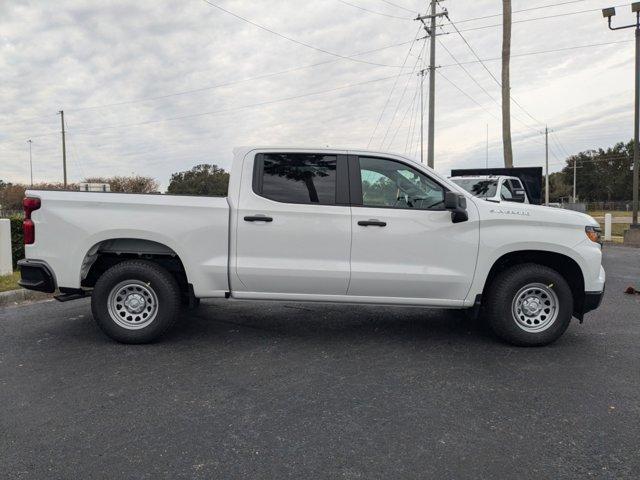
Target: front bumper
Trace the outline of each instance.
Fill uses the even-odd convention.
[[[18,262],[21,278],[18,283],[21,287],[26,289],[49,293],[53,293],[56,288],[56,282],[53,274],[47,265],[43,262],[33,260],[23,259]]]
[[[587,313],[596,309],[600,306],[604,295],[605,290],[603,286],[603,290],[600,292],[585,292],[584,302],[583,309],[583,314]]]

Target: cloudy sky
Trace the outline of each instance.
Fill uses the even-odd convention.
[[[65,111],[69,179],[76,182],[87,176],[140,174],[154,176],[166,187],[170,174],[205,162],[229,167],[235,145],[325,146],[385,149],[418,157],[418,71],[423,60],[423,40],[414,14],[426,11],[426,0],[316,0],[308,3],[291,0],[153,0],[92,2],[79,0],[35,1],[0,0],[0,180],[26,183],[29,177],[27,138],[33,140],[34,181],[62,181],[59,109]],[[633,30],[609,31],[598,9],[611,5],[610,1],[584,0],[514,0],[512,77],[514,157],[518,167],[544,164],[544,137],[538,133],[547,123],[555,132],[551,137],[551,170],[560,169],[565,155],[630,139],[633,131]],[[443,19],[437,48],[435,169],[447,174],[451,168],[485,166],[487,126],[489,130],[489,165],[501,165],[500,88],[491,75],[500,80],[501,23],[499,0],[448,0],[443,3],[461,34]],[[618,7],[617,24],[634,20],[627,4]]]

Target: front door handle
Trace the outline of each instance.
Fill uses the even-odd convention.
[[[369,219],[371,220],[362,221],[358,221],[358,225],[363,226],[373,226],[384,227],[387,225],[386,222],[381,221],[373,219]]]
[[[255,216],[246,216],[245,215],[244,220],[248,222],[272,222],[274,218],[270,217],[257,215]]]

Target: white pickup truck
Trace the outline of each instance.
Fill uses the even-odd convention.
[[[561,336],[574,316],[579,319],[600,304],[605,284],[598,224],[589,215],[526,204],[495,204],[475,197],[430,169],[401,156],[377,152],[322,149],[244,148],[235,151],[227,197],[209,197],[28,190],[24,224],[26,258],[20,262],[22,287],[47,292],[59,291],[58,299],[67,300],[91,294],[93,316],[102,330],[115,340],[130,343],[153,342],[179,318],[181,306],[206,298],[419,306],[474,310],[487,319],[498,337],[517,345],[546,345]]]

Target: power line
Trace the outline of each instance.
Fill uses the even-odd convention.
[[[410,101],[407,108],[404,113],[388,145],[387,149],[390,149],[394,142],[396,138],[410,111],[413,112],[413,110],[419,89],[419,83],[416,83],[414,90],[413,96]],[[410,121],[409,128],[407,128],[407,133],[408,135],[411,127],[411,116]],[[405,152],[406,150],[406,141],[405,143]]]
[[[399,76],[395,75],[354,83],[344,85],[328,89],[300,94],[282,98],[222,109],[211,111],[194,113],[173,117],[134,123],[109,125],[81,130],[74,131],[75,134],[118,128],[131,127],[166,122],[206,116],[222,114],[229,112],[258,107],[289,101],[312,96],[320,95],[350,88],[379,82],[397,78],[404,75],[411,75],[410,71],[408,73],[401,73]]]
[[[386,131],[381,142],[381,150],[392,126],[396,116],[409,85],[411,78],[412,77],[408,77],[408,78],[398,102],[390,121]],[[418,56],[411,72],[412,74],[416,74],[416,68],[421,59],[420,56]]]
[[[223,83],[191,90],[186,90],[153,97],[145,97],[113,103],[71,108],[67,109],[69,111],[79,111],[117,106],[158,100],[167,98],[210,90],[284,74],[299,70],[320,66],[341,61],[338,59],[311,64],[247,78]],[[634,42],[634,40],[624,40],[622,41],[604,42],[566,47],[554,49],[529,52],[511,55],[512,58],[517,58],[552,53],[557,53],[579,49],[589,48],[621,44]],[[355,53],[350,56],[357,56],[376,52],[409,44],[414,41],[411,40],[371,50]],[[38,116],[26,117],[20,118],[0,125],[1,126],[13,125],[17,122],[23,122],[35,119],[51,117],[54,115],[43,114]],[[479,59],[469,61],[461,61],[458,63],[440,65],[439,68],[448,68],[454,66],[480,63]],[[31,136],[34,138],[53,135],[57,135],[58,131]],[[480,59],[485,62],[502,60],[500,57]],[[400,64],[396,67],[400,68]]]
[[[417,94],[412,103],[411,108],[409,127],[407,132],[407,136],[405,141],[405,145],[404,154],[408,153],[410,154],[409,150],[412,146],[413,139],[416,122],[416,111],[418,106],[417,103],[418,98]],[[420,80],[418,77],[416,85],[416,95],[420,86]]]
[[[499,103],[475,78],[468,70],[455,56],[446,46],[440,39],[438,39],[439,43],[448,54],[454,61],[477,86],[490,98],[499,105]]]
[[[147,97],[105,104],[87,106],[74,108],[69,110],[75,111],[79,111],[138,103],[148,101],[153,101],[210,90],[234,85],[251,81],[263,79],[305,69],[329,64],[337,62],[343,59],[337,59],[304,65],[283,70],[232,81],[200,88],[180,91],[157,96]],[[349,55],[349,57],[354,57],[377,52],[388,49],[406,45],[412,43],[413,40],[390,45]],[[402,66],[398,65],[394,67],[400,68]]]
[[[572,0],[563,2],[545,5],[533,7],[517,10],[512,11],[513,14],[518,13],[527,12],[536,10],[549,8],[559,6],[578,3],[582,3],[589,0]],[[484,19],[491,18],[499,17],[503,15],[502,13],[492,14],[483,16],[465,19],[456,21],[457,24],[480,20]]]
[[[502,107],[499,101],[485,89],[485,88],[468,70],[455,56],[446,46],[440,39],[439,42],[440,44],[449,55],[456,63],[474,83],[499,107]],[[522,120],[512,113],[512,118],[517,121],[524,126],[533,130],[535,129]]]
[[[438,69],[437,73],[457,90],[465,96],[475,104],[484,110],[488,114],[496,120],[501,120],[483,105],[470,95],[463,90],[440,71]]]
[[[401,70],[395,80],[387,98],[370,137],[367,147],[368,148],[371,144],[379,126],[385,111],[395,90],[398,80],[402,74],[402,70]],[[414,34],[414,39],[406,55],[402,64],[403,68],[406,63],[410,55],[412,50],[416,43],[418,35],[420,31],[421,27],[419,27],[415,35]]]
[[[406,17],[402,17],[379,12],[365,8],[355,4],[353,4],[344,0],[337,0],[337,1],[346,5],[360,10],[369,13],[390,18],[404,20],[402,21],[411,20],[410,18]]]
[[[623,40],[625,41],[606,42],[574,46],[566,47],[555,49],[537,51],[511,55],[512,58],[516,58],[549,53],[555,53],[579,49],[618,44],[634,42],[636,40]],[[484,62],[501,60],[501,57],[493,57],[479,60],[461,62],[462,65],[474,64]],[[441,65],[440,68],[445,68],[458,65],[456,63],[452,64]]]
[[[301,46],[339,58],[346,59],[359,63],[363,63],[372,65],[390,67],[395,67],[395,66],[361,60],[333,52],[322,48],[316,47],[312,45],[276,31],[270,28],[255,22],[247,18],[243,17],[208,0],[201,0],[205,3],[240,20],[279,37]]]
[[[414,14],[418,13],[414,10],[411,10],[407,8],[392,2],[385,0],[379,0],[382,1],[382,2],[395,7],[401,9],[410,13]]]
[[[601,8],[597,8],[593,9],[590,9],[572,12],[557,14],[550,15],[528,19],[516,20],[511,21],[513,24],[518,23],[523,23],[554,18],[556,18],[580,14],[586,13],[599,12],[601,11]],[[488,25],[468,28],[460,30],[461,32],[473,31],[490,28],[502,27],[502,24],[491,24],[493,25]],[[627,4],[616,5],[615,8],[628,6],[631,4],[627,3]],[[468,19],[469,21],[472,19]]]
[[[71,151],[72,153],[71,157],[74,162],[74,163],[80,172],[83,178],[87,178],[81,164],[80,161],[77,151],[75,143],[75,136],[74,138],[74,142],[68,142],[69,138],[68,134],[67,137],[67,142],[70,143],[71,147]],[[67,132],[69,129],[68,120],[67,121],[66,117],[64,121],[66,126]]]
[[[411,109],[412,112],[418,94],[419,84],[420,83],[416,83],[413,94],[403,115],[392,137],[391,138],[387,147],[387,150],[390,150],[392,145],[393,145],[401,128],[404,124],[408,114]]]
[[[454,23],[449,20],[451,24],[460,37],[462,39],[474,56],[480,63],[487,72],[499,87],[501,88],[502,84],[491,71],[487,66],[481,59],[477,53]],[[533,119],[535,123],[542,124],[542,123],[534,117],[518,102],[516,98],[511,95],[510,96],[511,101],[523,111],[529,118]]]
[[[447,77],[439,70],[437,70],[437,73],[457,90],[479,107],[483,109],[486,113],[498,121],[502,120],[482,104]],[[526,137],[516,141],[531,141],[538,144],[542,145],[544,144],[531,137]],[[524,126],[529,126],[522,122]],[[538,132],[534,130],[537,134]]]

